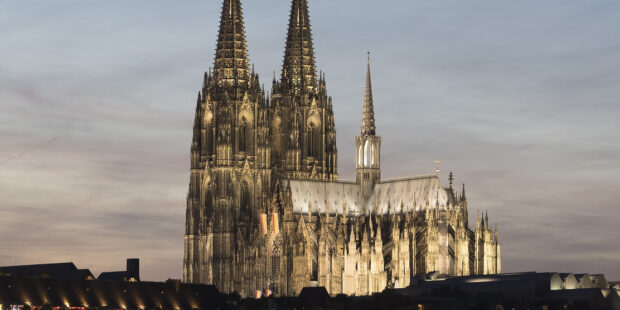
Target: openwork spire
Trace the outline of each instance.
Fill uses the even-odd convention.
[[[242,11],[240,0],[225,0],[223,1],[217,46],[214,67],[215,77],[225,85],[247,85],[249,77],[248,57]]]
[[[362,121],[361,132],[361,136],[375,135],[375,123],[373,102],[372,89],[371,83],[370,62],[370,52],[368,52],[367,65],[367,71],[365,91],[364,104]]]
[[[307,0],[293,0],[291,8],[290,18],[285,52],[282,75],[282,80],[287,80],[294,94],[301,94],[310,93],[316,90],[317,81],[312,38]]]

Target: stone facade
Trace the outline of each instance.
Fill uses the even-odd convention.
[[[460,194],[454,189],[452,173],[448,187],[442,187],[437,174],[392,180],[381,180],[380,160],[381,139],[376,133],[369,60],[360,136],[356,137],[356,182],[338,181],[336,135],[332,99],[327,95],[325,76],[321,73],[317,77],[307,1],[293,0],[282,72],[280,80],[272,79],[272,95],[267,95],[249,64],[240,0],[223,0],[214,68],[205,73],[203,88],[198,94],[191,152],[191,167],[186,219],[185,251],[183,276],[185,282],[215,284],[221,292],[237,292],[244,296],[260,294],[297,295],[304,286],[323,285],[330,294],[367,295],[391,287],[407,287],[414,275],[435,272],[448,275],[492,274],[501,272],[501,259],[497,231],[489,228],[488,216],[479,217],[474,230],[469,229],[467,201],[464,186]]]

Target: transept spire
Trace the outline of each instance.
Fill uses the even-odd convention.
[[[368,52],[367,65],[367,72],[363,112],[360,136],[356,136],[356,181],[361,184],[362,189],[361,192],[364,199],[370,196],[376,182],[380,181],[380,157],[381,137],[375,135],[375,124],[372,93],[370,69],[370,52]]]
[[[308,7],[307,0],[293,0],[291,8],[290,18],[284,59],[282,75],[282,80],[287,82],[293,93],[297,95],[311,93],[316,90],[317,83],[315,62]]]
[[[240,0],[223,0],[220,24],[214,66],[214,73],[216,78],[224,85],[247,85],[249,78],[248,56],[246,42],[244,24]]]
[[[368,52],[367,65],[367,70],[365,91],[364,104],[362,121],[361,132],[361,136],[375,135],[375,123],[373,101],[371,80],[370,65],[370,52]]]

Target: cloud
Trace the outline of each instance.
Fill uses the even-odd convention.
[[[382,176],[386,178],[434,172],[434,159],[441,159],[442,178],[454,170],[458,183],[466,183],[472,222],[477,210],[489,210],[490,221],[499,223],[505,271],[540,270],[606,273],[612,280],[620,277],[614,261],[620,247],[617,239],[619,162],[620,106],[616,88],[620,80],[620,4],[612,1],[522,1],[516,2],[462,1],[314,1],[310,3],[318,67],[326,73],[328,94],[333,96],[338,138],[340,179],[353,178],[353,138],[359,131],[367,49],[373,51],[373,82],[378,132],[382,137]],[[116,0],[80,4],[59,0],[33,3],[10,2],[0,15],[0,198],[0,232],[3,248],[0,265],[74,260],[78,266],[99,271],[122,269],[125,257],[141,257],[145,279],[161,280],[181,277],[184,224],[191,132],[196,94],[202,84],[202,73],[212,65],[220,4],[195,0],[171,5],[167,1],[131,2]],[[268,88],[274,69],[279,76],[289,7],[277,0],[244,3],[250,59]]]
[[[50,144],[54,142],[59,138],[57,137],[53,137],[53,138],[38,145],[35,145],[21,152],[16,155],[8,157],[3,160],[0,160],[0,167],[1,167],[5,164],[13,160],[19,159],[26,155],[27,154],[37,150],[38,149],[43,147],[48,144]]]

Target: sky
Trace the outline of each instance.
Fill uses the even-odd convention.
[[[536,271],[606,273],[608,280],[620,280],[620,86],[620,2],[615,0],[499,0],[337,0],[309,0],[318,69],[326,73],[328,94],[334,98],[340,179],[353,179],[355,134],[359,133],[367,51],[371,51],[377,135],[382,136],[382,178],[434,173],[436,159],[440,159],[441,181],[447,186],[447,174],[453,170],[458,184],[466,183],[471,221],[475,221],[476,211],[488,211],[490,221],[499,225],[503,272]],[[74,261],[79,268],[89,268],[95,273],[124,269],[125,258],[140,257],[143,280],[182,278],[185,202],[189,178],[189,156],[196,95],[201,86],[203,74],[213,63],[221,2],[217,0],[97,0],[0,0],[0,265]],[[274,72],[281,69],[290,0],[243,1],[250,60],[267,86]]]

